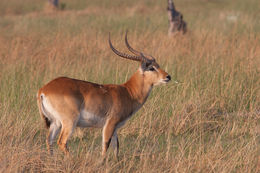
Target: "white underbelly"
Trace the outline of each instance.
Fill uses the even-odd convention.
[[[95,127],[102,128],[104,126],[105,122],[105,118],[103,117],[98,116],[92,113],[85,110],[82,110],[80,114],[80,116],[78,121],[77,126],[82,127]]]

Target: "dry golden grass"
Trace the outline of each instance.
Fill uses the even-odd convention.
[[[0,41],[0,172],[242,172],[260,172],[260,162],[260,102],[259,95],[260,39],[259,32],[255,32],[258,25],[244,18],[241,23],[250,22],[252,26],[242,30],[240,23],[224,26],[225,30],[219,31],[220,26],[212,27],[199,27],[207,26],[207,22],[191,20],[190,30],[187,35],[178,35],[174,38],[167,38],[167,27],[163,17],[157,17],[150,19],[146,15],[147,9],[141,3],[133,7],[136,11],[131,14],[124,15],[118,11],[109,9],[105,12],[106,16],[97,16],[103,7],[96,7],[90,12],[61,12],[54,15],[39,13],[34,15],[14,16],[6,16],[2,18]],[[59,76],[67,76],[99,83],[124,83],[138,67],[137,63],[121,59],[115,56],[109,48],[107,40],[109,31],[116,48],[126,51],[123,39],[125,28],[129,28],[129,41],[133,46],[156,57],[158,62],[172,76],[173,81],[168,85],[156,87],[142,109],[130,119],[119,132],[120,149],[119,156],[119,162],[115,162],[110,151],[104,165],[98,164],[101,158],[101,129],[85,129],[77,130],[70,140],[69,145],[71,156],[66,158],[56,146],[53,157],[47,154],[45,143],[46,130],[40,118],[36,104],[36,91],[45,83]],[[160,6],[156,4],[151,6],[161,14]],[[131,11],[127,5],[121,8]],[[144,18],[150,21],[144,23]],[[174,80],[179,81],[177,85]]]

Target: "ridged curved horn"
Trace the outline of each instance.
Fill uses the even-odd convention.
[[[115,49],[112,44],[110,38],[110,32],[109,35],[109,43],[110,47],[114,53],[121,57],[132,60],[137,61],[145,61],[145,59],[141,56],[127,55],[129,54],[122,53]]]
[[[127,35],[128,31],[126,31],[125,38],[125,43],[130,52],[134,53],[136,55],[140,56],[141,54],[142,53],[132,48],[128,42]]]
[[[142,56],[148,60],[149,61],[150,60],[154,61],[156,59],[150,55],[145,54],[136,50],[132,48],[128,42],[127,35],[128,31],[126,31],[125,38],[125,43],[130,52],[134,53],[135,55]],[[151,59],[146,58],[145,56],[149,56]]]

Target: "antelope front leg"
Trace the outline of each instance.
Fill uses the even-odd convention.
[[[118,156],[119,150],[119,143],[117,133],[117,131],[115,130],[113,135],[112,138],[112,146],[114,150],[114,155],[117,160],[119,160]]]
[[[102,154],[103,158],[104,158],[109,147],[111,140],[112,137],[114,133],[115,129],[115,120],[111,119],[109,119],[106,123],[103,129],[103,133],[102,146]]]

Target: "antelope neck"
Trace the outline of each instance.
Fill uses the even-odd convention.
[[[144,74],[141,73],[139,69],[138,71],[134,73],[130,79],[125,83],[122,85],[125,86],[133,100],[137,100],[139,104],[143,105],[149,95],[150,92],[152,88],[152,83],[147,83],[149,82],[145,81],[145,77]]]

